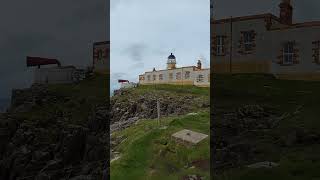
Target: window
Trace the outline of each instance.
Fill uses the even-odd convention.
[[[144,80],[144,76],[140,76],[140,80],[144,81],[142,80]]]
[[[253,48],[254,32],[252,31],[246,31],[248,32],[243,32],[243,38],[244,42],[243,40],[244,45],[244,49],[245,51],[249,51],[253,49]]]
[[[176,73],[176,78],[177,80],[181,80],[181,72],[177,72],[179,73]]]
[[[100,49],[98,52],[98,60],[102,60],[103,56],[103,51]]]
[[[216,54],[219,56],[224,55],[225,38],[224,36],[223,36],[217,36],[216,39]]]
[[[201,74],[200,73],[197,77],[196,81],[199,82],[203,82],[204,78],[205,77]]]
[[[163,74],[159,74],[159,80],[163,80]]]
[[[172,80],[173,78],[173,73],[169,73],[169,79]]]
[[[189,79],[190,77],[190,71],[186,71],[185,74],[185,79]]]
[[[208,82],[210,82],[210,74],[208,74]]]
[[[148,81],[152,80],[151,79],[151,76],[149,74],[147,77]]]
[[[285,44],[283,48],[283,64],[293,64],[294,56],[294,46],[293,42],[289,42]]]
[[[312,41],[313,47],[314,45],[313,52],[314,63],[320,64],[320,41],[314,41],[313,43]]]
[[[156,75],[153,75],[153,80],[156,80]]]

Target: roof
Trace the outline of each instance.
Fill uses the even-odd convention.
[[[297,23],[290,25],[282,27],[274,28],[269,29],[271,30],[283,30],[288,29],[299,28],[312,27],[316,27],[320,26],[320,21],[311,21],[309,22]]]
[[[102,41],[98,42],[96,42],[92,45],[101,45],[110,44],[110,41]]]
[[[57,59],[53,59],[38,57],[33,57],[27,56],[26,58],[26,62],[28,67],[33,66],[47,65],[52,64],[57,64],[59,67],[61,64]]]
[[[280,18],[270,13],[265,13],[267,14],[262,14],[246,16],[233,17],[220,19],[216,20],[211,19],[211,24],[219,24],[230,23],[232,19],[232,22],[243,21],[258,19],[261,19],[270,18],[280,23]],[[311,27],[320,26],[320,21],[309,21],[311,22],[295,23],[290,25],[282,24],[284,25],[283,27],[271,28],[268,30],[282,30],[287,29],[298,28]]]
[[[129,81],[127,80],[120,79],[119,78],[118,83],[122,83],[126,82],[129,83]]]
[[[216,20],[212,19],[211,20],[211,24],[221,24],[230,22],[232,19],[232,22],[239,21],[244,21],[257,19],[261,19],[270,18],[279,22],[280,22],[280,19],[276,16],[270,13],[264,13],[266,14],[261,14],[245,16],[233,17],[225,18]]]
[[[176,57],[171,53],[172,54],[168,56],[168,59],[176,59]]]

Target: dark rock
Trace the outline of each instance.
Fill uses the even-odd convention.
[[[50,180],[51,179],[49,175],[45,173],[40,173],[40,174],[36,176],[35,180]]]
[[[86,150],[85,160],[90,161],[88,162],[102,160],[104,159],[107,159],[107,155],[105,147],[103,146],[103,142],[102,144],[97,136],[90,135],[87,139]]]
[[[220,137],[210,144],[215,155],[214,157],[212,166],[216,174],[226,169],[242,167],[251,162],[249,161],[255,160],[255,155],[261,153],[261,150],[255,147],[258,138],[265,138],[270,130],[278,125],[281,120],[282,116],[276,113],[272,108],[261,105],[250,104],[248,105],[243,105],[234,110],[226,110],[215,107],[212,112],[217,117],[211,128],[211,137]],[[297,140],[290,138],[293,142]],[[278,141],[276,138],[274,141]]]
[[[46,165],[40,172],[44,172],[49,171],[61,169],[64,167],[63,162],[62,160],[52,160],[48,161]]]
[[[85,151],[86,140],[87,132],[84,128],[80,127],[75,127],[75,128],[69,135],[68,133],[64,140],[63,155],[64,164],[76,163],[80,162],[83,158]]]

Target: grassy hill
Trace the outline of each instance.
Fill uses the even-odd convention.
[[[247,75],[216,75],[214,81],[214,91],[211,100],[215,107],[214,112],[213,125],[222,124],[225,119],[225,114],[236,111],[244,105],[253,104],[271,109],[270,114],[275,116],[282,117],[278,125],[272,128],[259,130],[254,133],[249,131],[238,132],[237,137],[237,141],[242,143],[254,150],[250,151],[242,150],[248,154],[252,154],[251,158],[241,164],[241,166],[223,170],[215,175],[214,179],[221,180],[262,180],[266,179],[281,180],[285,179],[298,180],[320,179],[320,173],[318,170],[320,167],[320,123],[319,118],[320,86],[320,82],[279,80],[267,75]],[[270,168],[250,169],[245,166],[249,164],[263,161],[272,161],[280,164],[278,167]],[[224,136],[220,128],[217,126],[213,131],[221,132],[214,137]],[[235,139],[235,137],[231,136],[225,139]],[[255,121],[259,121],[258,117]]]
[[[207,138],[197,145],[192,147],[188,147],[175,142],[171,137],[172,134],[183,129],[189,129],[209,135],[210,127],[209,108],[201,109],[192,109],[192,112],[197,113],[192,115],[172,116],[161,118],[161,125],[168,127],[165,129],[161,129],[157,120],[153,119],[144,119],[139,121],[134,125],[122,131],[117,131],[112,134],[112,138],[118,138],[117,144],[114,150],[120,153],[119,158],[111,162],[111,179],[117,180],[128,179],[148,179],[152,180],[171,179],[182,179],[189,175],[197,175],[209,180],[210,168],[209,164],[210,160],[210,138]],[[147,93],[152,93],[160,95],[166,92],[175,95],[192,95],[204,98],[209,99],[209,88],[201,88],[190,86],[158,85],[156,86],[140,86],[130,92],[136,96]],[[184,102],[189,103],[192,107],[194,102]]]

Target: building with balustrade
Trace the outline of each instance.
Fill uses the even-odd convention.
[[[202,68],[202,64],[201,60],[198,60],[197,65],[193,66],[179,67],[176,66],[176,57],[171,53],[172,54],[168,56],[167,63],[167,69],[161,70],[156,70],[155,68],[151,71],[145,73],[141,75],[139,75],[139,84],[144,85],[166,84],[181,85],[193,85],[203,87],[209,87],[210,85],[210,68]]]

